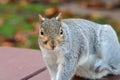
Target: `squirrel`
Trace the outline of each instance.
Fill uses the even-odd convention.
[[[72,80],[72,79],[74,75],[82,77],[89,79],[99,79],[109,74],[118,75],[120,74],[120,46],[117,35],[113,28],[112,29],[111,25],[105,24],[100,24],[84,19],[62,19],[62,14],[60,13],[56,16],[58,17],[53,17],[48,19],[39,14],[40,25],[39,30],[38,43],[44,60],[50,75],[51,79],[52,80]]]

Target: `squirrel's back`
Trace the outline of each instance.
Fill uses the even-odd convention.
[[[101,29],[103,26],[103,25],[87,20],[83,19],[63,19],[62,22],[66,24],[69,28],[71,32],[72,33],[75,35],[80,35],[82,30],[83,33],[81,34],[83,34],[90,39],[90,37],[94,37],[99,36],[98,34],[100,33]],[[79,33],[78,34],[74,34],[74,31],[75,33]]]
[[[69,30],[68,31],[72,37],[73,46],[80,45],[84,42],[82,42],[82,37],[86,38],[87,41],[86,42],[88,41],[89,46],[90,50],[89,54],[90,53],[95,53],[93,52],[94,50],[93,51],[95,44],[95,40],[97,43],[98,38],[100,35],[101,27],[102,29],[103,25],[95,23],[91,21],[83,19],[64,19],[62,20],[63,24],[66,24],[68,26]]]
[[[102,25],[88,20],[82,19],[62,19],[62,21],[71,27],[76,26],[84,27],[87,28],[87,27],[90,28],[98,29],[98,26],[95,25]]]

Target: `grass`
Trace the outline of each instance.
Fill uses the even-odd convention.
[[[3,22],[0,26],[0,36],[2,36],[2,38],[8,38],[6,39],[12,38],[14,37],[16,32],[20,30],[24,31],[25,32],[29,32],[27,33],[29,36],[34,28],[33,23],[37,22],[38,20],[37,18],[39,13],[43,13],[44,11],[47,7],[42,4],[29,4],[25,6],[22,6],[18,4],[0,4],[0,19],[4,21]],[[30,41],[31,45],[30,44],[29,48],[33,48],[38,49],[38,47],[34,46],[37,42],[37,35],[32,35],[27,37],[28,41]],[[16,46],[20,46],[18,45],[16,44]],[[23,44],[22,44],[23,46],[22,47],[25,45]],[[35,36],[33,37],[30,36]]]

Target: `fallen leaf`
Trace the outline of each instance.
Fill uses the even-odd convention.
[[[51,8],[47,8],[45,11],[45,15],[49,18],[53,17],[54,16],[58,15],[59,11],[57,7],[53,7]]]

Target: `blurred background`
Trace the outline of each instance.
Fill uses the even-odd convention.
[[[0,46],[6,46],[19,47],[26,48],[39,49],[38,46],[37,40],[38,34],[39,22],[38,18],[38,14],[42,14],[42,15],[47,17],[50,18],[57,15],[60,12],[64,13],[63,14],[63,18],[82,18],[86,19],[102,24],[109,24],[113,26],[113,27],[116,31],[120,41],[120,0],[0,0]]]

